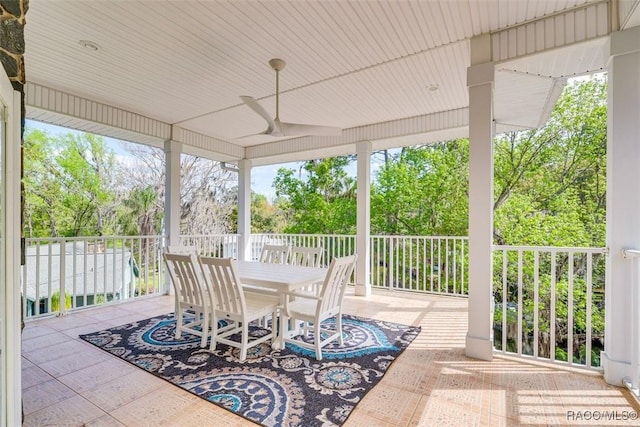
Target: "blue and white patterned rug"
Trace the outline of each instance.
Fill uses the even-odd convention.
[[[174,335],[176,322],[173,313],[81,336],[84,340],[147,371],[205,399],[256,423],[266,426],[321,426],[342,425],[358,403],[381,379],[391,364],[420,332],[420,328],[347,315],[343,315],[343,328],[344,346],[340,347],[336,341],[323,348],[323,359],[319,362],[308,349],[289,344],[281,351],[272,350],[268,341],[249,350],[246,361],[240,363],[237,349],[219,343],[214,354],[199,346],[200,338],[194,335],[183,333],[181,339],[175,340]],[[267,332],[263,329],[252,327],[251,334],[258,336]],[[324,326],[331,329],[335,322],[328,321]]]

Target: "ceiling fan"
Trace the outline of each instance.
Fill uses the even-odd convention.
[[[285,68],[286,64],[282,59],[274,58],[269,61],[269,64],[276,73],[276,117],[272,119],[265,109],[253,98],[249,96],[242,96],[240,97],[245,104],[267,121],[268,125],[267,129],[261,133],[277,137],[288,136],[307,136],[311,135],[326,136],[340,136],[342,133],[342,129],[335,127],[305,124],[289,123],[281,122],[279,116],[279,72]]]

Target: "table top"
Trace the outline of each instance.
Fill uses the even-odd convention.
[[[254,262],[250,261],[236,261],[236,266],[240,281],[244,284],[264,287],[289,292],[301,287],[315,283],[324,281],[328,269],[324,268],[295,266],[296,265]]]

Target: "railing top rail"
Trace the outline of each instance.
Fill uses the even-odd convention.
[[[406,238],[429,239],[455,239],[468,240],[468,236],[444,236],[436,235],[438,236],[426,235],[372,235],[369,237],[376,238]]]
[[[640,250],[638,249],[622,249],[621,251],[623,258],[639,258],[640,256]]]
[[[468,236],[448,236],[414,235],[372,235],[369,237],[376,238],[413,238],[436,239],[461,239],[468,240]],[[345,237],[352,238],[356,237],[356,234],[314,234],[292,233],[252,233],[252,236],[275,236],[273,235],[282,236],[300,236],[305,237],[318,236],[341,237]]]
[[[214,237],[235,236],[240,236],[240,234],[236,233],[217,233],[215,234],[205,234],[207,235],[199,234],[182,234],[181,233],[180,238],[193,238]]]
[[[131,236],[105,235],[100,236],[86,236],[64,237],[29,237],[25,238],[26,243],[35,242],[64,241],[75,241],[98,240],[128,239],[161,239],[166,236],[160,235],[139,235]]]
[[[324,234],[320,233],[316,234],[294,233],[277,233],[251,233],[252,236],[275,236],[306,237],[320,236],[343,237],[355,237],[355,234]]]
[[[549,246],[527,246],[505,245],[493,245],[492,248],[494,251],[499,250],[516,251],[520,250],[527,251],[564,252],[576,252],[597,253],[608,254],[609,250],[607,247],[571,247]]]

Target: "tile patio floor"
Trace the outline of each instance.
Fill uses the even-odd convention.
[[[344,426],[457,426],[640,425],[638,420],[623,419],[640,413],[638,402],[624,389],[607,385],[600,375],[499,356],[490,362],[468,359],[464,354],[467,313],[466,299],[422,295],[376,290],[371,297],[345,296],[345,313],[422,326],[422,332],[403,354],[396,360],[380,383],[359,403]],[[76,312],[63,317],[28,322],[23,335],[23,398],[26,426],[254,426],[256,425],[112,356],[79,339],[78,334],[91,332],[170,312],[173,308],[172,296],[154,298]]]

